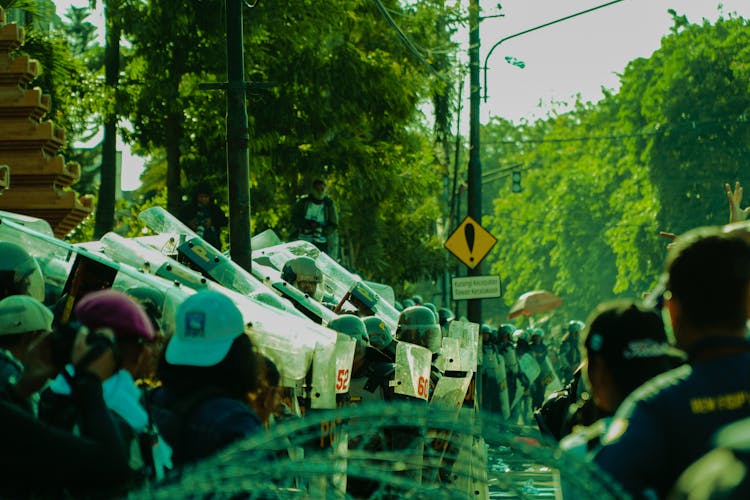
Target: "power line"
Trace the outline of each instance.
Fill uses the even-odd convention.
[[[403,45],[416,57],[418,61],[428,68],[435,76],[447,83],[448,83],[445,77],[439,72],[426,60],[417,47],[395,22],[384,5],[382,4],[381,0],[373,0],[378,10],[387,22],[396,32]]]
[[[523,139],[511,140],[482,141],[487,145],[506,145],[524,143],[556,143],[579,142],[603,140],[617,140],[636,137],[644,137],[660,135],[664,135],[668,133],[683,133],[696,132],[700,129],[716,125],[721,125],[729,123],[740,123],[747,122],[747,117],[741,115],[735,119],[725,120],[716,120],[700,122],[692,122],[681,124],[668,124],[665,126],[660,126],[655,130],[629,133],[574,137],[566,138]]]

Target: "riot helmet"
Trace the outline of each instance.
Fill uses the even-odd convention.
[[[363,321],[357,316],[346,314],[334,319],[328,323],[328,328],[344,334],[356,340],[355,355],[355,363],[360,359],[364,357],[367,346],[370,344],[368,334]]]
[[[530,330],[530,338],[531,342],[537,344],[542,342],[544,338],[545,333],[543,329],[537,327]]]
[[[328,327],[338,332],[343,333],[353,338],[366,344],[369,344],[369,337],[364,322],[357,316],[349,314],[344,314],[332,320],[328,323]]]
[[[149,286],[137,286],[126,290],[126,294],[134,299],[141,305],[148,315],[155,330],[161,330],[161,325],[162,313],[164,306],[165,294],[161,291]]]
[[[516,329],[513,333],[512,338],[514,343],[517,345],[520,343],[528,345],[529,340],[530,336],[528,331],[524,329]]]
[[[503,342],[504,343],[512,341],[513,332],[515,331],[515,327],[511,324],[506,324],[499,325],[498,332],[498,338],[499,342]]]
[[[320,285],[323,281],[323,276],[314,259],[306,256],[300,256],[288,260],[283,266],[281,275],[282,279],[290,283],[304,293],[318,300],[322,299],[323,291]]]
[[[436,323],[437,321],[439,325],[439,316],[437,311],[437,307],[432,303],[428,302],[421,304],[425,307],[426,307],[432,311],[435,317]]]
[[[436,321],[435,316],[431,310],[423,306],[412,306],[401,312],[399,319],[395,337],[399,341],[411,343],[427,348],[434,354],[440,351],[442,335],[440,328]]]
[[[486,344],[490,343],[491,337],[492,329],[490,325],[485,323],[482,323],[480,327],[480,337],[482,341],[482,344]]]
[[[403,309],[408,309],[406,308],[412,307],[416,305],[414,301],[410,298],[406,298],[408,299],[404,299],[402,303]]]
[[[29,295],[42,302],[45,297],[44,280],[38,263],[23,247],[15,243],[0,240],[0,299],[12,295]]]
[[[370,316],[363,319],[369,337],[370,343],[373,347],[381,350],[388,346],[393,341],[391,333],[383,320],[375,316]]]
[[[585,325],[582,321],[578,320],[570,320],[567,326],[567,329],[570,334],[574,336],[578,335],[584,329]]]
[[[451,319],[454,319],[454,313],[449,309],[444,307],[440,307],[437,312],[438,312],[439,325],[442,327],[446,325]]]

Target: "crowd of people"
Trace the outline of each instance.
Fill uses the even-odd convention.
[[[278,366],[255,347],[240,309],[227,294],[205,289],[189,296],[171,311],[158,291],[141,286],[118,290],[105,285],[76,297],[70,289],[50,302],[39,265],[26,249],[10,241],[0,241],[0,411],[6,431],[0,459],[8,475],[0,485],[0,496],[118,496],[147,481],[158,483],[236,442],[264,431],[275,421],[300,412],[290,409]],[[450,405],[478,405],[510,424],[535,425],[564,453],[591,464],[635,498],[710,498],[714,495],[741,499],[750,495],[750,480],[744,472],[749,464],[746,431],[750,426],[750,342],[747,337],[750,291],[750,229],[738,186],[727,191],[733,221],[729,226],[698,228],[679,236],[670,247],[660,285],[646,300],[619,299],[598,304],[585,321],[570,319],[553,336],[542,321],[527,327],[478,325],[476,393],[466,392]],[[373,312],[365,297],[349,297],[354,310],[344,310],[323,291],[324,278],[314,259],[302,255],[288,260],[279,273],[289,285],[338,314],[326,324],[352,343],[351,369],[338,374],[336,399],[341,406],[404,399],[429,402],[442,380],[466,377],[443,353],[453,325],[462,325],[450,309],[425,302],[417,295],[401,301],[395,330]],[[370,447],[408,448],[421,431],[405,426],[389,428],[385,440]],[[373,482],[352,480],[346,492],[356,497],[367,497],[374,487]],[[404,369],[420,377],[417,385],[395,383]],[[46,471],[45,481],[33,480],[40,468]]]
[[[533,328],[513,331],[510,342],[505,341],[513,325],[483,326],[483,347],[485,352],[482,381],[491,386],[484,389],[483,407],[489,411],[502,412],[497,395],[520,390],[526,392],[541,432],[557,442],[561,451],[591,462],[632,498],[747,498],[750,494],[748,442],[746,438],[750,423],[750,347],[747,328],[750,279],[750,228],[747,209],[740,209],[742,187],[726,185],[731,214],[729,226],[696,228],[678,237],[671,243],[659,287],[644,300],[621,299],[600,303],[585,322],[570,320],[558,346],[542,347],[544,332]],[[537,355],[538,364],[551,359],[564,388],[551,387],[543,369],[528,371],[517,361],[527,354]],[[528,412],[505,414],[514,423],[528,421]],[[505,376],[497,375],[498,364],[492,360],[493,355],[505,358]],[[546,390],[548,398],[542,403],[536,391]],[[514,362],[507,363],[507,352],[513,352]]]

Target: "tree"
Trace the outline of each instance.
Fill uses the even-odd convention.
[[[563,315],[584,318],[597,303],[616,295],[639,297],[657,282],[666,250],[666,241],[657,235],[661,229],[679,233],[698,225],[725,223],[728,219],[722,183],[742,178],[742,168],[748,164],[748,66],[748,20],[732,18],[692,25],[675,13],[675,27],[651,58],[632,61],[621,75],[622,87],[618,93],[605,91],[605,98],[596,104],[577,102],[572,112],[517,126],[498,120],[485,127],[486,164],[522,164],[524,192],[512,196],[505,184],[495,191],[494,214],[488,227],[502,242],[489,258],[494,272],[501,273],[507,286],[506,303],[510,303],[522,292],[536,288],[548,288],[564,298]]]

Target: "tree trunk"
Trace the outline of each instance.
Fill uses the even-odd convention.
[[[117,91],[120,67],[120,30],[117,0],[110,0],[105,5],[106,34],[105,39],[105,84],[110,101],[107,106],[104,127],[104,133],[100,174],[100,184],[95,218],[94,237],[98,239],[114,227],[114,217],[116,193],[117,160],[116,149],[117,123]]]

